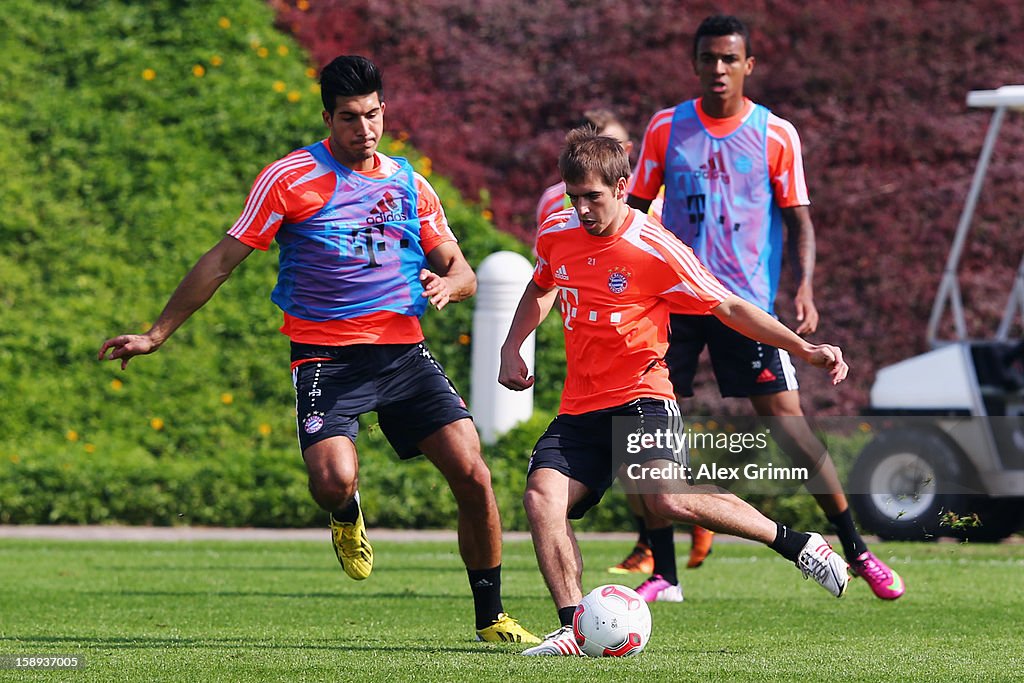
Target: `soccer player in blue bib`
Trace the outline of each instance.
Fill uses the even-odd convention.
[[[783,232],[796,244],[798,288],[795,299],[798,335],[815,332],[819,317],[813,300],[814,238],[798,134],[792,124],[743,96],[744,80],[755,68],[747,28],[736,17],[719,15],[704,19],[694,37],[693,66],[701,84],[702,96],[656,113],[647,127],[639,158],[628,189],[630,205],[645,211],[664,184],[663,224],[691,248],[715,276],[734,293],[772,314],[782,262]],[[672,315],[671,342],[667,358],[677,398],[691,397],[699,353],[707,345],[721,394],[726,397],[748,397],[758,415],[785,418],[778,422],[789,434],[779,442],[797,464],[817,472],[824,488],[814,496],[838,534],[852,571],[866,580],[877,597],[894,600],[904,593],[903,580],[870,551],[857,531],[831,458],[803,420],[795,371],[787,352],[744,337],[710,316]],[[653,596],[677,582],[671,536],[650,531],[656,573],[639,591]]]
[[[153,352],[206,301],[253,250],[267,250],[275,238],[280,246],[278,282],[270,298],[284,311],[282,331],[291,339],[291,371],[296,393],[299,440],[313,498],[330,516],[333,544],[344,571],[355,580],[367,579],[372,569],[373,552],[367,537],[357,491],[358,459],[355,447],[359,415],[376,410],[382,431],[401,460],[424,454],[445,477],[458,504],[459,546],[474,597],[477,639],[504,642],[540,642],[504,612],[501,597],[501,525],[488,469],[481,456],[479,437],[463,401],[426,347],[419,319],[428,303],[440,309],[475,293],[476,277],[457,244],[433,187],[404,160],[379,153],[385,107],[381,72],[368,58],[342,55],[321,71],[323,119],[330,136],[271,163],[257,177],[241,215],[222,240],[203,256],[177,288],[153,327],[144,334],[115,336],[104,343],[98,356],[121,360],[123,369],[132,357]]]

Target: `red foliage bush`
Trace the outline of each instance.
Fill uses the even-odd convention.
[[[794,123],[801,133],[819,245],[816,296],[823,322],[818,336],[844,344],[853,368],[850,389],[835,393],[807,371],[801,374],[816,410],[852,414],[864,403],[874,369],[923,351],[925,325],[988,121],[988,113],[966,109],[966,92],[1020,81],[1024,52],[1024,7],[1016,0],[958,3],[942,0],[892,0],[884,4],[807,1],[624,3],[607,0],[540,0],[530,3],[478,0],[313,1],[306,11],[282,3],[279,18],[309,49],[319,65],[344,52],[367,54],[384,67],[389,130],[409,132],[411,144],[431,157],[434,169],[451,178],[467,196],[489,200],[498,227],[524,237],[532,232],[532,211],[540,190],[556,179],[555,160],[565,131],[588,107],[602,105],[616,109],[638,139],[652,113],[698,93],[689,59],[694,28],[705,15],[722,10],[736,12],[751,28],[757,67],[748,82],[748,95]],[[1024,245],[1021,188],[1024,184],[1024,125],[1009,118],[961,272],[972,333],[984,337],[994,330]],[[778,313],[791,323],[792,310],[784,287]]]

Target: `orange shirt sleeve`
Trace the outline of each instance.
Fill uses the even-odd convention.
[[[264,167],[254,182],[246,201],[242,214],[228,231],[230,235],[247,245],[260,250],[267,250],[284,221],[299,222],[319,211],[325,204],[334,188],[333,177],[319,184],[316,179],[302,185],[301,191],[294,191],[292,184],[314,168],[317,164],[306,150],[299,150]]]
[[[536,222],[538,227],[544,223],[549,216],[567,207],[567,199],[565,195],[565,185],[562,181],[546,188],[538,202],[536,213]]]
[[[675,107],[657,112],[649,123],[644,135],[639,158],[627,186],[627,192],[641,199],[652,200],[656,198],[663,183],[664,175],[664,165]]]
[[[810,205],[804,172],[800,139],[795,127],[787,121],[771,113],[768,123],[768,143],[767,148],[769,172],[774,196],[779,208]]]
[[[441,244],[447,242],[457,242],[455,235],[451,230],[439,198],[433,188],[420,174],[416,173],[414,177],[418,196],[418,212],[421,224],[420,233],[421,242],[424,253],[428,253]]]
[[[537,286],[546,291],[555,288],[556,284],[549,262],[550,256],[549,250],[551,233],[546,231],[552,228],[556,228],[565,223],[570,214],[567,210],[554,213],[546,219],[539,229],[535,246],[537,261],[534,268],[533,281]]]

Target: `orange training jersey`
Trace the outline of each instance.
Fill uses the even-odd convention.
[[[264,168],[255,181],[248,197],[242,214],[227,233],[243,243],[256,249],[267,250],[283,223],[300,223],[312,217],[326,205],[336,190],[338,177],[334,172],[319,165],[308,151],[301,148]],[[322,321],[305,320],[285,313],[281,330],[295,342],[331,346],[374,343],[383,344],[418,343],[424,339],[418,318],[389,311],[381,311],[353,318]],[[456,241],[435,191],[421,175],[416,172],[414,180],[418,196],[417,206],[422,247],[426,254],[444,242]],[[372,179],[384,179],[395,173],[398,167],[395,161],[383,154],[376,153],[374,169],[362,173]]]
[[[795,128],[791,123],[773,114],[769,114],[768,123],[767,160],[774,197],[780,208],[810,205],[803,166],[800,140]],[[657,112],[649,123],[644,136],[639,158],[628,186],[628,193],[643,199],[654,199],[663,185],[665,160],[676,106]],[[744,109],[735,116],[723,119],[715,119],[704,114],[699,98],[694,103],[699,119],[709,134],[717,138],[724,138],[738,129],[754,111],[754,103],[746,98]]]
[[[542,227],[537,240],[537,262],[532,281],[545,291],[558,287],[565,339],[567,374],[559,413],[578,414],[620,405],[641,397],[673,399],[674,395],[664,357],[668,347],[669,313],[706,314],[730,295],[686,247],[655,219],[633,209],[613,236],[593,237],[580,224],[575,209],[554,213]]]

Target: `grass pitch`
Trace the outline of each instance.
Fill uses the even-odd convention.
[[[720,542],[702,569],[682,571],[686,603],[653,605],[653,635],[646,652],[628,661],[518,657],[519,646],[475,643],[469,587],[454,542],[375,542],[376,567],[367,582],[351,582],[338,567],[325,529],[323,542],[116,542],[0,541],[0,657],[78,654],[87,660],[83,670],[38,672],[0,670],[0,680],[123,681],[584,681],[786,680],[911,681],[1024,680],[1024,573],[1024,545],[876,544],[875,552],[898,568],[908,585],[907,595],[894,603],[879,601],[857,580],[842,600],[835,600],[766,548]],[[505,607],[538,635],[553,629],[557,621],[528,542],[511,542],[505,547]],[[602,572],[628,549],[622,542],[584,542],[585,589],[611,582],[634,583]]]

